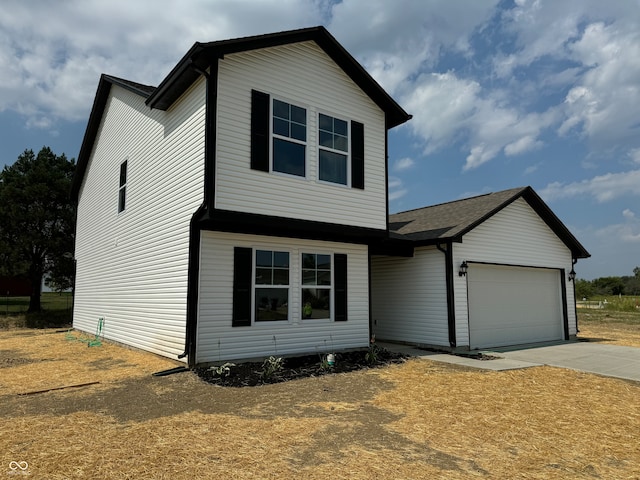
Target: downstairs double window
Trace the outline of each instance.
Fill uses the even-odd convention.
[[[347,256],[343,254],[298,253],[294,254],[287,251],[235,247],[234,252],[233,306],[233,326],[249,326],[254,324],[283,321],[303,322],[322,319],[326,320],[347,321]]]

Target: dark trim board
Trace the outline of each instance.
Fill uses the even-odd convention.
[[[187,304],[185,334],[185,350],[183,354],[178,356],[178,358],[188,357],[188,364],[190,368],[195,367],[196,353],[197,321],[199,297],[199,276],[201,231],[198,225],[200,219],[204,214],[206,210],[204,204],[194,213],[190,222],[189,252],[188,263],[187,292]]]
[[[543,269],[550,270],[555,270],[559,271],[564,269],[557,267],[552,267],[540,266],[517,264],[505,263],[489,262],[477,261],[466,259],[467,264],[485,265],[494,266],[514,267],[519,268]]]
[[[568,317],[567,292],[566,283],[566,273],[565,269],[560,269],[561,281],[562,308],[563,314],[563,326],[564,340],[570,340],[570,335]],[[576,324],[576,331],[577,329],[577,314],[575,318]],[[575,304],[575,294],[574,296],[574,306]]]
[[[386,238],[386,231],[382,229],[375,229],[294,219],[282,217],[270,216],[215,209],[200,221],[200,228],[204,230],[219,231],[234,233],[250,234],[291,238],[295,238],[369,245],[373,241]]]
[[[448,340],[451,348],[457,347],[456,328],[455,301],[453,263],[453,247],[451,242],[445,244],[444,248],[439,244],[435,247],[445,255],[445,277],[446,287],[447,309]],[[467,300],[467,311],[468,309],[468,298]]]

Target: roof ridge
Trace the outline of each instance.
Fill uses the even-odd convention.
[[[399,212],[390,215],[396,215],[413,212],[426,209],[437,207],[445,205],[449,205],[465,201],[469,201],[474,200],[480,198],[507,192],[510,191],[524,191],[529,187],[517,187],[515,188],[507,189],[494,192],[490,192],[469,197],[461,198],[454,200],[443,202],[436,204],[420,207]]]

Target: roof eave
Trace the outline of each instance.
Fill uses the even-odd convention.
[[[71,200],[77,203],[81,186],[87,166],[89,157],[93,148],[94,141],[101,122],[102,116],[111,87],[112,83],[111,79],[103,73],[100,78],[93,104],[79,153],[73,178],[70,192]]]
[[[531,187],[527,187],[521,195],[534,209],[542,219],[570,250],[574,259],[582,259],[589,258],[591,255],[555,214],[538,195]]]
[[[160,84],[156,90],[146,101],[149,107],[165,110],[196,80],[199,74],[190,66],[193,62],[203,63],[198,67],[206,68],[206,60],[212,58],[221,58],[229,54],[308,41],[315,41],[366,94],[385,112],[387,130],[400,125],[412,118],[369,74],[333,36],[322,26],[294,30],[206,43],[196,43]]]

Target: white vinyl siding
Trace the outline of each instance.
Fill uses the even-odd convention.
[[[376,256],[372,257],[372,308],[374,324],[373,328],[377,339],[428,345],[449,346],[445,270],[445,255],[434,247],[420,247],[415,250],[414,258]]]
[[[385,117],[382,111],[313,41],[228,55],[219,63],[215,206],[219,209],[378,229],[386,229]],[[271,98],[277,98],[307,109],[307,163],[306,178],[299,178],[254,170],[250,168],[251,89],[271,94]],[[364,123],[365,140],[365,189],[361,190],[318,181],[318,113],[324,113]]]
[[[460,277],[455,273],[463,260],[469,261],[469,272],[473,270],[474,266],[473,262],[481,262],[515,266],[543,267],[565,271],[565,276],[572,268],[572,255],[567,247],[528,204],[524,199],[520,198],[478,226],[463,237],[463,243],[453,243],[455,313],[456,319],[456,336],[458,346],[469,345],[467,293],[467,277]],[[569,335],[576,335],[576,324],[573,285],[568,281],[566,285],[569,328]]]
[[[95,332],[99,317],[104,319],[104,336],[112,340],[174,358],[184,350],[189,237],[189,223],[192,215],[203,201],[205,81],[199,80],[166,112],[148,109],[143,98],[118,86],[112,86],[79,197],[76,244],[77,274],[74,308],[74,327],[91,333]],[[127,158],[126,209],[118,215],[118,182],[120,165]]]
[[[368,289],[368,255],[367,246],[339,243],[204,231],[201,239],[198,324],[197,333],[197,363],[253,358],[267,356],[337,351],[350,348],[364,347],[368,346],[369,322]],[[255,323],[250,326],[232,327],[234,247],[290,252],[290,278],[289,321]],[[302,319],[301,304],[300,269],[301,255],[308,252],[328,254],[342,253],[348,255],[348,321],[336,322],[329,319]]]

